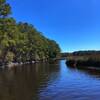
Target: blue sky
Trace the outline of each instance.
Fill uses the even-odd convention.
[[[12,8],[13,15],[12,16],[17,19],[17,21],[29,22],[30,23],[34,25],[39,31],[43,32],[43,34],[51,39],[53,39],[57,41],[62,49],[63,52],[75,51],[82,50],[99,50],[100,48],[100,0],[9,0],[7,1],[11,4]]]

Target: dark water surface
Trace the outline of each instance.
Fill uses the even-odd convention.
[[[60,61],[54,64],[45,63],[30,65],[20,66],[10,69],[0,69],[0,100],[100,100],[100,69],[94,69],[93,67],[89,68],[80,69],[67,67],[65,64],[65,61]]]

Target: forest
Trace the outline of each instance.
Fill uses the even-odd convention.
[[[49,39],[43,35],[43,33],[38,31],[33,25],[26,22],[18,22],[12,17],[11,16],[12,12],[11,11],[11,6],[9,4],[6,0],[0,0],[0,65],[4,65],[9,63],[12,62],[19,62],[17,63],[23,62],[24,64],[24,62],[41,61],[45,61],[49,59],[53,59],[59,57],[60,51],[61,51],[59,46],[56,42],[56,41]]]

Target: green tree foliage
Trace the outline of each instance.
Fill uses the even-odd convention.
[[[19,34],[17,27],[16,28],[16,23],[14,19],[12,18],[1,18],[0,21],[1,25],[0,26],[0,48],[2,52],[1,59],[2,57],[1,62],[4,62],[5,64],[6,60],[7,59],[5,59],[8,52],[11,51],[9,52],[14,52],[14,48],[16,47],[17,42],[19,39],[18,32]]]
[[[5,1],[7,0],[0,0],[0,18],[2,18],[7,17],[10,13],[11,15],[11,9],[10,5]]]
[[[58,44],[54,41],[47,38],[42,35],[42,33],[37,30],[33,25],[26,23],[21,23],[23,22],[16,23],[16,20],[10,17],[9,16],[10,12],[11,14],[11,9],[10,5],[5,1],[7,0],[0,0],[0,64],[5,64],[13,61],[16,62],[25,62],[29,61],[30,62],[37,60],[48,60],[50,58],[54,58],[58,57],[59,53],[60,53],[60,49]]]

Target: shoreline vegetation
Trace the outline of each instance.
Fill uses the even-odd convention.
[[[73,67],[82,67],[83,65],[83,67],[87,66],[96,67],[100,67],[100,51],[76,51],[78,52],[68,53],[66,56],[66,60],[67,58],[66,63],[67,65]]]
[[[60,51],[61,51],[59,46],[56,42],[56,41],[49,39],[43,35],[44,34],[40,32],[31,24],[29,24],[25,22],[19,22],[17,23],[15,19],[11,17],[11,7],[7,1],[8,0],[0,0],[0,66],[2,66],[9,65],[7,66],[20,64],[27,63],[32,63],[40,61],[46,61],[50,60],[59,59],[60,55]]]

